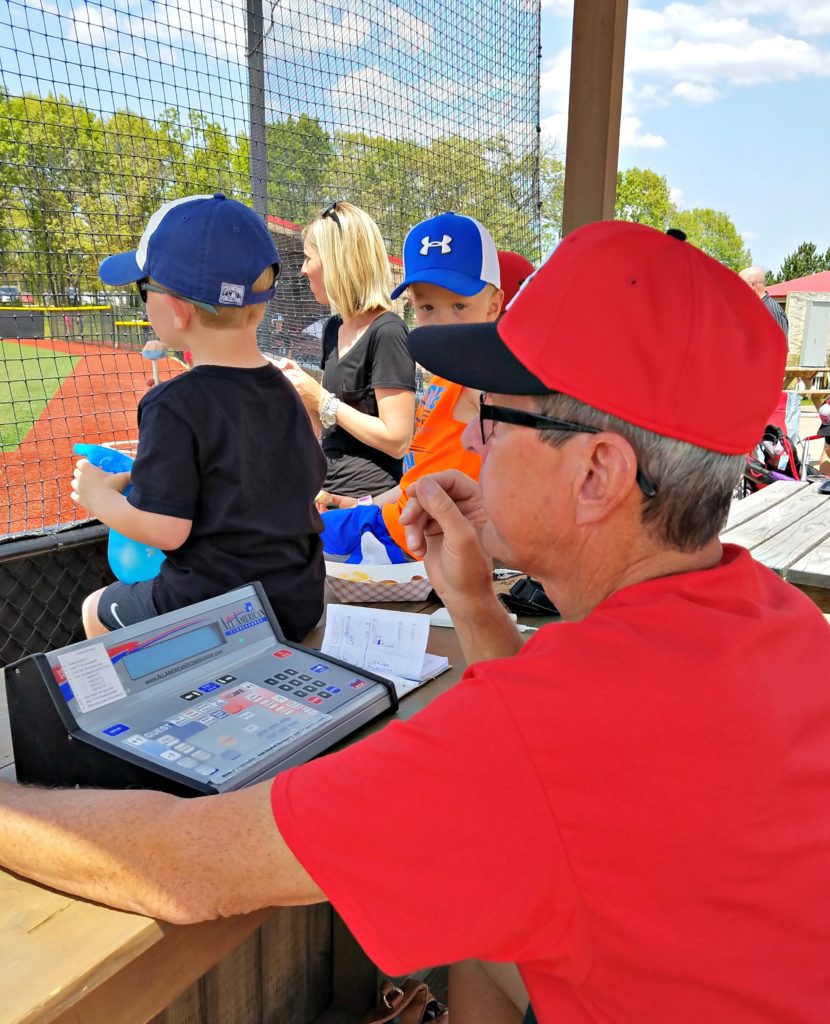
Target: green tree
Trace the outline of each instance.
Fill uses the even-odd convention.
[[[556,143],[550,139],[543,137],[540,146],[539,176],[540,182],[541,230],[542,254],[546,254],[562,236],[562,227],[564,196],[565,165],[558,155]]]
[[[128,249],[136,245],[151,213],[175,194],[175,168],[184,159],[180,147],[172,140],[166,127],[155,126],[146,118],[128,111],[119,111],[102,122],[95,166],[97,184],[95,190],[82,197],[78,213],[88,227],[93,257],[85,278],[78,285],[85,290],[94,291],[101,287],[97,275],[97,261],[101,255]]]
[[[705,208],[695,208],[691,210],[678,211],[672,218],[672,225],[678,227],[686,233],[688,241],[722,263],[736,271],[740,270],[751,264],[751,254],[730,218],[723,212]]]
[[[811,275],[830,268],[830,248],[823,254],[818,251],[815,243],[804,241],[796,249],[784,259],[776,277],[775,281],[787,281],[797,278]]]
[[[168,108],[161,116],[158,128],[166,137],[171,149],[172,160],[171,171],[174,186],[173,191],[176,195],[205,194],[221,191],[229,196],[243,200],[250,196],[250,181],[248,169],[239,159],[240,139],[231,137],[219,123],[211,121],[204,113],[189,110],[185,121],[180,121],[177,108]],[[243,144],[247,146],[247,138]]]
[[[63,97],[39,97],[27,95],[20,97],[4,97],[0,111],[4,152],[2,163],[5,200],[15,244],[5,255],[6,272],[17,277],[23,286],[37,293],[63,296],[85,276],[94,262],[94,243],[89,224],[82,211],[84,200],[97,191],[96,160],[101,148],[101,122],[93,113]]]
[[[617,172],[617,186],[615,212],[615,219],[645,224],[663,230],[673,225],[676,209],[670,197],[669,187],[666,178],[649,169],[633,168]]]
[[[182,122],[176,109],[167,109],[155,124],[131,111],[120,111],[105,119],[64,97],[10,96],[0,92],[0,162],[4,200],[0,213],[0,272],[51,301],[64,301],[77,290],[98,289],[97,264],[103,255],[135,246],[151,212],[167,199],[192,192],[209,193],[219,190],[244,198],[249,196],[248,139],[230,137],[222,126],[193,111]]]
[[[327,187],[331,180],[335,152],[333,141],[317,119],[303,112],[297,119],[290,117],[266,125],[266,149],[268,168],[268,211],[279,217],[304,224],[323,206],[327,197]]]
[[[487,227],[500,247],[521,252],[534,260],[539,254],[539,193],[536,157],[532,149],[517,153],[503,136],[480,139],[452,136],[436,139],[425,146],[411,139],[385,139],[360,133],[340,133],[336,139],[337,158],[332,169],[331,196],[344,196],[373,214],[392,254],[400,253],[406,233],[413,224],[430,216],[447,210],[475,217]]]

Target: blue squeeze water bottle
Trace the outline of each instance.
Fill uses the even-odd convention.
[[[162,563],[167,556],[160,550],[129,538],[110,528],[108,546],[108,560],[113,573],[121,582],[129,584],[151,579],[158,575]],[[116,473],[130,471],[134,460],[125,453],[102,445],[93,444],[75,443],[74,452],[105,472]],[[124,491],[125,495],[129,493],[131,484]]]

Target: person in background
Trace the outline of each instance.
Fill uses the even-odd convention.
[[[460,439],[467,422],[478,414],[478,392],[433,375],[416,410],[416,432],[404,462],[404,473],[399,485],[373,498],[370,504],[358,504],[355,498],[329,494],[324,499],[336,508],[323,513],[323,543],[327,558],[352,562],[373,561],[403,562],[412,558],[399,517],[407,501],[407,488],[422,475],[454,467],[477,479],[480,468],[479,456],[464,449]],[[516,253],[497,253],[494,241],[484,226],[471,217],[447,213],[423,221],[410,230],[404,242],[404,278],[392,297],[407,291],[417,326],[494,321],[501,312],[503,301],[512,298],[520,287],[520,274],[527,278],[534,266]],[[502,267],[508,268],[509,297],[502,291]]]
[[[786,335],[788,334],[788,319],[780,304],[770,296],[766,289],[765,282],[765,270],[759,266],[752,266],[740,271],[739,275],[759,297]]]
[[[498,250],[498,257],[503,295],[502,315],[528,279],[534,274],[536,269],[531,261],[521,254],[507,250]]]
[[[322,384],[288,358],[276,362],[298,392],[318,432],[327,462],[324,490],[356,498],[379,494],[398,484],[402,471],[402,459],[413,437],[415,404],[415,366],[406,346],[407,330],[401,318],[391,310],[391,274],[387,253],[377,225],[366,212],[346,202],[334,202],[312,219],[303,231],[305,259],[301,271],[319,305],[330,305],[335,314],[324,325],[322,337]]]
[[[87,637],[95,636],[222,594],[255,578],[261,582],[287,637],[301,640],[322,614],[324,578],[319,516],[312,503],[324,476],[325,462],[303,406],[282,373],[267,361],[257,347],[256,329],[274,289],[280,266],[278,253],[264,220],[249,208],[219,193],[184,197],[165,204],[150,219],[136,250],[106,258],[99,269],[106,285],[136,283],[153,329],[163,345],[192,352],[193,368],[149,390],[138,405],[138,451],[131,473],[110,474],[81,459],[74,472],[72,499],[126,537],[163,550],[167,556],[156,578],[132,584],[116,582],[86,597],[81,611]],[[129,496],[121,493],[131,483]]]

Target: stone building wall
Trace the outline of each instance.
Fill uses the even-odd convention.
[[[787,297],[785,311],[789,321],[788,344],[788,354],[787,361],[788,365],[801,365],[801,351],[807,307],[810,299],[828,299],[828,292],[792,292]]]

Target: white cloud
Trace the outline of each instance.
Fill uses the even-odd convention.
[[[179,49],[190,47],[183,40],[195,38],[201,51],[238,62],[244,61],[245,47],[244,10],[225,4],[213,5],[207,0],[177,0],[177,4],[155,4],[145,12],[141,3],[121,4],[122,9],[117,11],[100,4],[84,3],[72,9],[69,37],[78,43],[107,47],[116,56],[123,48],[135,52],[144,52],[143,43],[149,41]]]
[[[427,22],[399,9],[399,11],[395,16],[395,36],[398,44],[409,49],[416,54],[421,54],[429,51],[432,46],[433,28]]]
[[[60,10],[57,4],[50,2],[50,0],[25,0],[25,5],[32,8],[40,11],[46,14],[56,15],[60,15]]]
[[[98,4],[89,0],[73,8],[70,35],[76,42],[119,48],[118,34],[186,49],[194,49],[244,66],[246,59],[245,5],[231,0],[178,0],[168,3],[155,3],[150,0],[105,0]],[[403,44],[418,52],[429,49],[432,31],[429,25],[390,2],[379,5],[368,0],[358,0],[342,13],[325,0],[284,0],[274,4],[265,19],[267,53],[287,57],[301,53],[319,55],[323,50],[345,55],[364,44],[371,34],[374,25],[382,25]],[[45,7],[52,0],[26,0],[34,5]]]
[[[372,135],[377,134],[396,137],[424,138],[424,126],[431,120],[428,111],[421,109],[411,87],[402,83],[377,67],[369,67],[352,74],[341,77],[329,92],[328,99],[333,109],[346,113],[351,112],[351,122],[343,126]],[[436,91],[440,88],[439,83],[435,83]]]
[[[677,208],[681,207],[683,199],[683,192],[680,188],[670,187],[669,190],[669,196],[671,201]]]
[[[542,119],[541,124],[542,133],[551,138],[557,140],[559,147],[562,149],[564,157],[564,149],[567,137],[568,117],[567,110],[547,117]]]
[[[789,11],[789,20],[801,34],[808,35],[830,33],[830,4],[806,4],[800,9]]]
[[[110,35],[114,35],[117,31],[118,24],[115,12],[100,6],[90,6],[86,4],[73,10],[73,19],[69,37],[79,43],[98,46],[105,45]]]
[[[662,136],[642,131],[642,121],[637,116],[626,116],[621,119],[620,132],[620,146],[652,149],[663,148],[666,144],[666,140]]]
[[[667,144],[665,139],[647,129],[647,110],[679,104],[713,104],[733,90],[774,82],[830,77],[830,37],[830,0],[708,0],[669,2],[647,8],[636,6],[639,0],[631,0],[627,30],[621,144],[652,148]],[[570,59],[569,47],[546,59],[540,82],[542,109],[546,122],[566,117]],[[553,0],[545,6],[558,16],[571,16],[573,1]]]
[[[713,102],[722,95],[716,86],[706,84],[690,82],[679,82],[671,90],[672,95],[680,99],[688,100],[688,102],[705,104]]]

